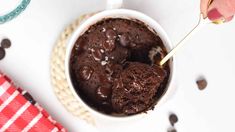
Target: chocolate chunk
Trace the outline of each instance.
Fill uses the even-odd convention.
[[[4,48],[0,47],[0,60],[2,60],[5,56],[6,53],[5,52]]]
[[[94,49],[96,50],[92,51],[92,55],[95,60],[97,61],[101,61],[103,58],[103,56],[100,50],[98,49]]]
[[[32,104],[34,105],[36,102],[31,95],[27,92],[22,96],[24,96],[26,100],[27,100]]]
[[[130,43],[130,38],[128,34],[122,34],[120,37],[120,44],[124,47],[128,47]]]
[[[1,45],[2,48],[9,48],[11,45],[11,41],[8,39],[6,38],[2,40]]]
[[[106,32],[106,37],[110,40],[115,40],[117,38],[117,34],[114,30],[110,29],[109,28]]]
[[[178,118],[176,114],[172,113],[171,115],[170,113],[169,120],[171,125],[174,126],[174,124],[178,122]]]
[[[202,78],[201,78],[196,81],[196,82],[199,89],[199,90],[203,90],[207,87],[207,83],[206,79]]]
[[[88,66],[82,66],[79,71],[80,78],[84,80],[89,80],[92,75],[93,71],[93,69]]]
[[[98,87],[96,92],[97,94],[98,99],[101,100],[107,100],[108,98],[109,96],[110,98],[111,92],[111,88],[103,87]]]

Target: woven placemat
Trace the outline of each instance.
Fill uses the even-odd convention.
[[[95,125],[95,121],[91,114],[91,113],[88,112],[86,108],[84,108],[82,104],[75,98],[70,90],[69,86],[66,79],[65,72],[65,62],[66,46],[68,38],[70,38],[71,35],[74,31],[80,24],[82,22],[89,17],[93,15],[94,14],[87,14],[81,16],[71,24],[62,32],[53,49],[51,57],[50,71],[51,75],[51,79],[53,86],[55,94],[56,95],[58,99],[69,112],[90,124]]]

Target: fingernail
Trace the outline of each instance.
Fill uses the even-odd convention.
[[[215,8],[209,11],[207,17],[208,15],[208,18],[212,21],[217,20],[223,18],[222,14]]]

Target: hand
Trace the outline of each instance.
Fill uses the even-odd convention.
[[[208,17],[211,21],[215,21],[219,20],[228,21],[232,20],[233,17],[235,13],[235,0],[213,0],[211,3],[211,0],[201,0],[201,13],[202,13],[204,18]]]

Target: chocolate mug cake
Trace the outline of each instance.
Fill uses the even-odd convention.
[[[120,18],[107,18],[93,25],[84,33],[78,38],[72,50],[70,61],[70,74],[73,86],[74,86],[77,93],[83,100],[86,103],[93,108],[106,114],[119,115],[131,115],[143,112],[154,108],[154,104],[159,100],[166,90],[166,86],[169,78],[170,71],[169,64],[166,63],[163,67],[158,65],[160,61],[167,53],[167,52],[160,37],[155,32],[151,30],[143,23],[137,20],[132,20]]]

